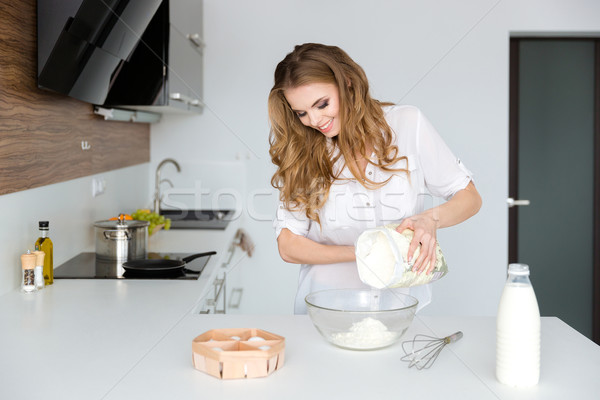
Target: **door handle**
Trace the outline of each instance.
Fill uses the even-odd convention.
[[[515,200],[514,198],[510,197],[507,200],[508,207],[510,208],[516,206],[526,206],[530,205],[530,200]]]

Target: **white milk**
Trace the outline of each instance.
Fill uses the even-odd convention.
[[[501,297],[497,318],[496,373],[496,377],[501,383],[511,386],[532,386],[538,384],[540,372],[540,317],[538,305],[534,291],[529,281],[529,272],[527,267],[527,273],[519,276],[512,276],[509,268],[509,276]]]

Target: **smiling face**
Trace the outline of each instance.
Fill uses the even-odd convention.
[[[337,136],[341,130],[341,123],[339,115],[339,92],[336,84],[324,83],[312,83],[284,90],[284,95],[287,101],[299,119],[304,125],[315,129],[319,131],[327,137],[331,138]]]

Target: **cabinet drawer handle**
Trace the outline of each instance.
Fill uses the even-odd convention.
[[[190,106],[199,107],[203,106],[203,104],[200,100],[196,99],[193,99],[189,102],[188,103]]]
[[[243,293],[243,288],[233,288],[231,294],[231,296],[229,304],[229,308],[232,309],[239,309]]]
[[[178,93],[171,93],[170,96],[169,96],[171,100],[179,101],[187,104],[192,106],[199,107],[203,106],[203,103],[198,99],[193,98],[182,94],[177,92]]]
[[[197,47],[199,48],[203,48],[205,44],[198,33],[195,33],[191,34],[187,34],[187,38]]]
[[[213,283],[214,287],[215,299],[214,298],[215,303],[217,303],[221,297],[221,293],[223,293],[223,289],[225,284],[225,279],[217,279],[219,278],[215,279]]]
[[[171,93],[169,97],[170,97],[171,100],[181,101],[182,102],[186,102],[186,97],[188,96],[183,95],[180,93]]]
[[[226,290],[225,286],[226,284],[226,280],[225,276],[222,278],[215,278],[213,282],[214,288],[214,314],[225,314],[226,310]],[[222,296],[222,302],[223,308],[221,309],[218,308],[218,305],[221,300]]]

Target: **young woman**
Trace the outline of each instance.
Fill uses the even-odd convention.
[[[272,178],[272,185],[280,190],[280,202],[274,222],[279,252],[283,260],[290,263],[302,264],[295,306],[295,313],[306,313],[304,298],[310,292],[324,289],[365,287],[358,277],[355,259],[354,242],[365,229],[401,221],[398,232],[408,228],[415,232],[409,250],[409,258],[420,245],[420,255],[414,262],[413,271],[429,273],[435,262],[436,229],[458,224],[477,213],[481,205],[481,198],[472,181],[471,174],[453,154],[429,122],[417,108],[380,102],[370,97],[368,81],[362,68],[338,47],[310,43],[297,46],[276,67],[274,85],[269,95],[268,106],[271,126],[270,155],[278,169]],[[431,301],[431,292],[428,285],[409,289],[411,294],[418,298],[421,308]],[[424,210],[424,199],[431,195],[447,199],[443,204]]]

